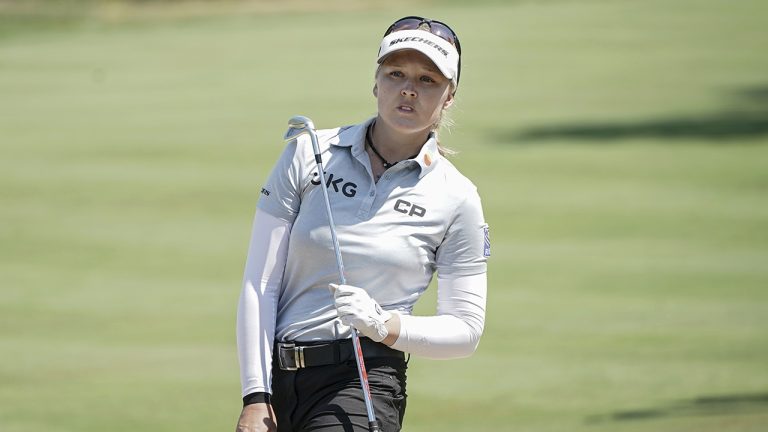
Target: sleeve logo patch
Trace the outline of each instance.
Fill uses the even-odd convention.
[[[261,189],[261,194],[266,195],[264,196],[268,196],[270,195],[270,191],[264,188]]]
[[[491,255],[491,249],[489,231],[489,226],[485,224],[484,229],[484,251],[483,253],[484,257],[490,257]]]

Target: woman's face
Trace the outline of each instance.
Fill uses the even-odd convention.
[[[388,125],[403,133],[412,134],[431,130],[434,124],[439,120],[442,110],[452,104],[453,96],[450,83],[428,57],[416,50],[402,50],[389,55],[378,70],[374,92],[377,98],[379,117]]]

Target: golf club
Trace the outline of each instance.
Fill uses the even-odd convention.
[[[312,144],[321,187],[323,193],[327,216],[338,268],[340,284],[346,284],[343,263],[329,199],[321,155],[314,124],[311,119],[303,116],[294,116],[289,121],[289,128],[284,137],[286,141],[292,140],[303,134],[308,134]],[[368,417],[369,427],[370,432],[380,432],[379,426],[375,416],[371,399],[369,384],[362,351],[357,331],[352,328],[352,340],[358,372],[361,384]]]

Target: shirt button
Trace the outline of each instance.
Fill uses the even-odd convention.
[[[371,191],[369,194],[370,197],[373,197],[375,194],[375,192]]]

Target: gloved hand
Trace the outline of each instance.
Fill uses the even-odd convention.
[[[370,297],[368,293],[364,290],[355,286],[331,284],[329,286],[334,295],[335,305],[337,313],[343,324],[351,326],[358,330],[361,334],[377,342],[381,342],[389,334],[385,324],[392,316],[390,312],[384,311],[376,301]]]

